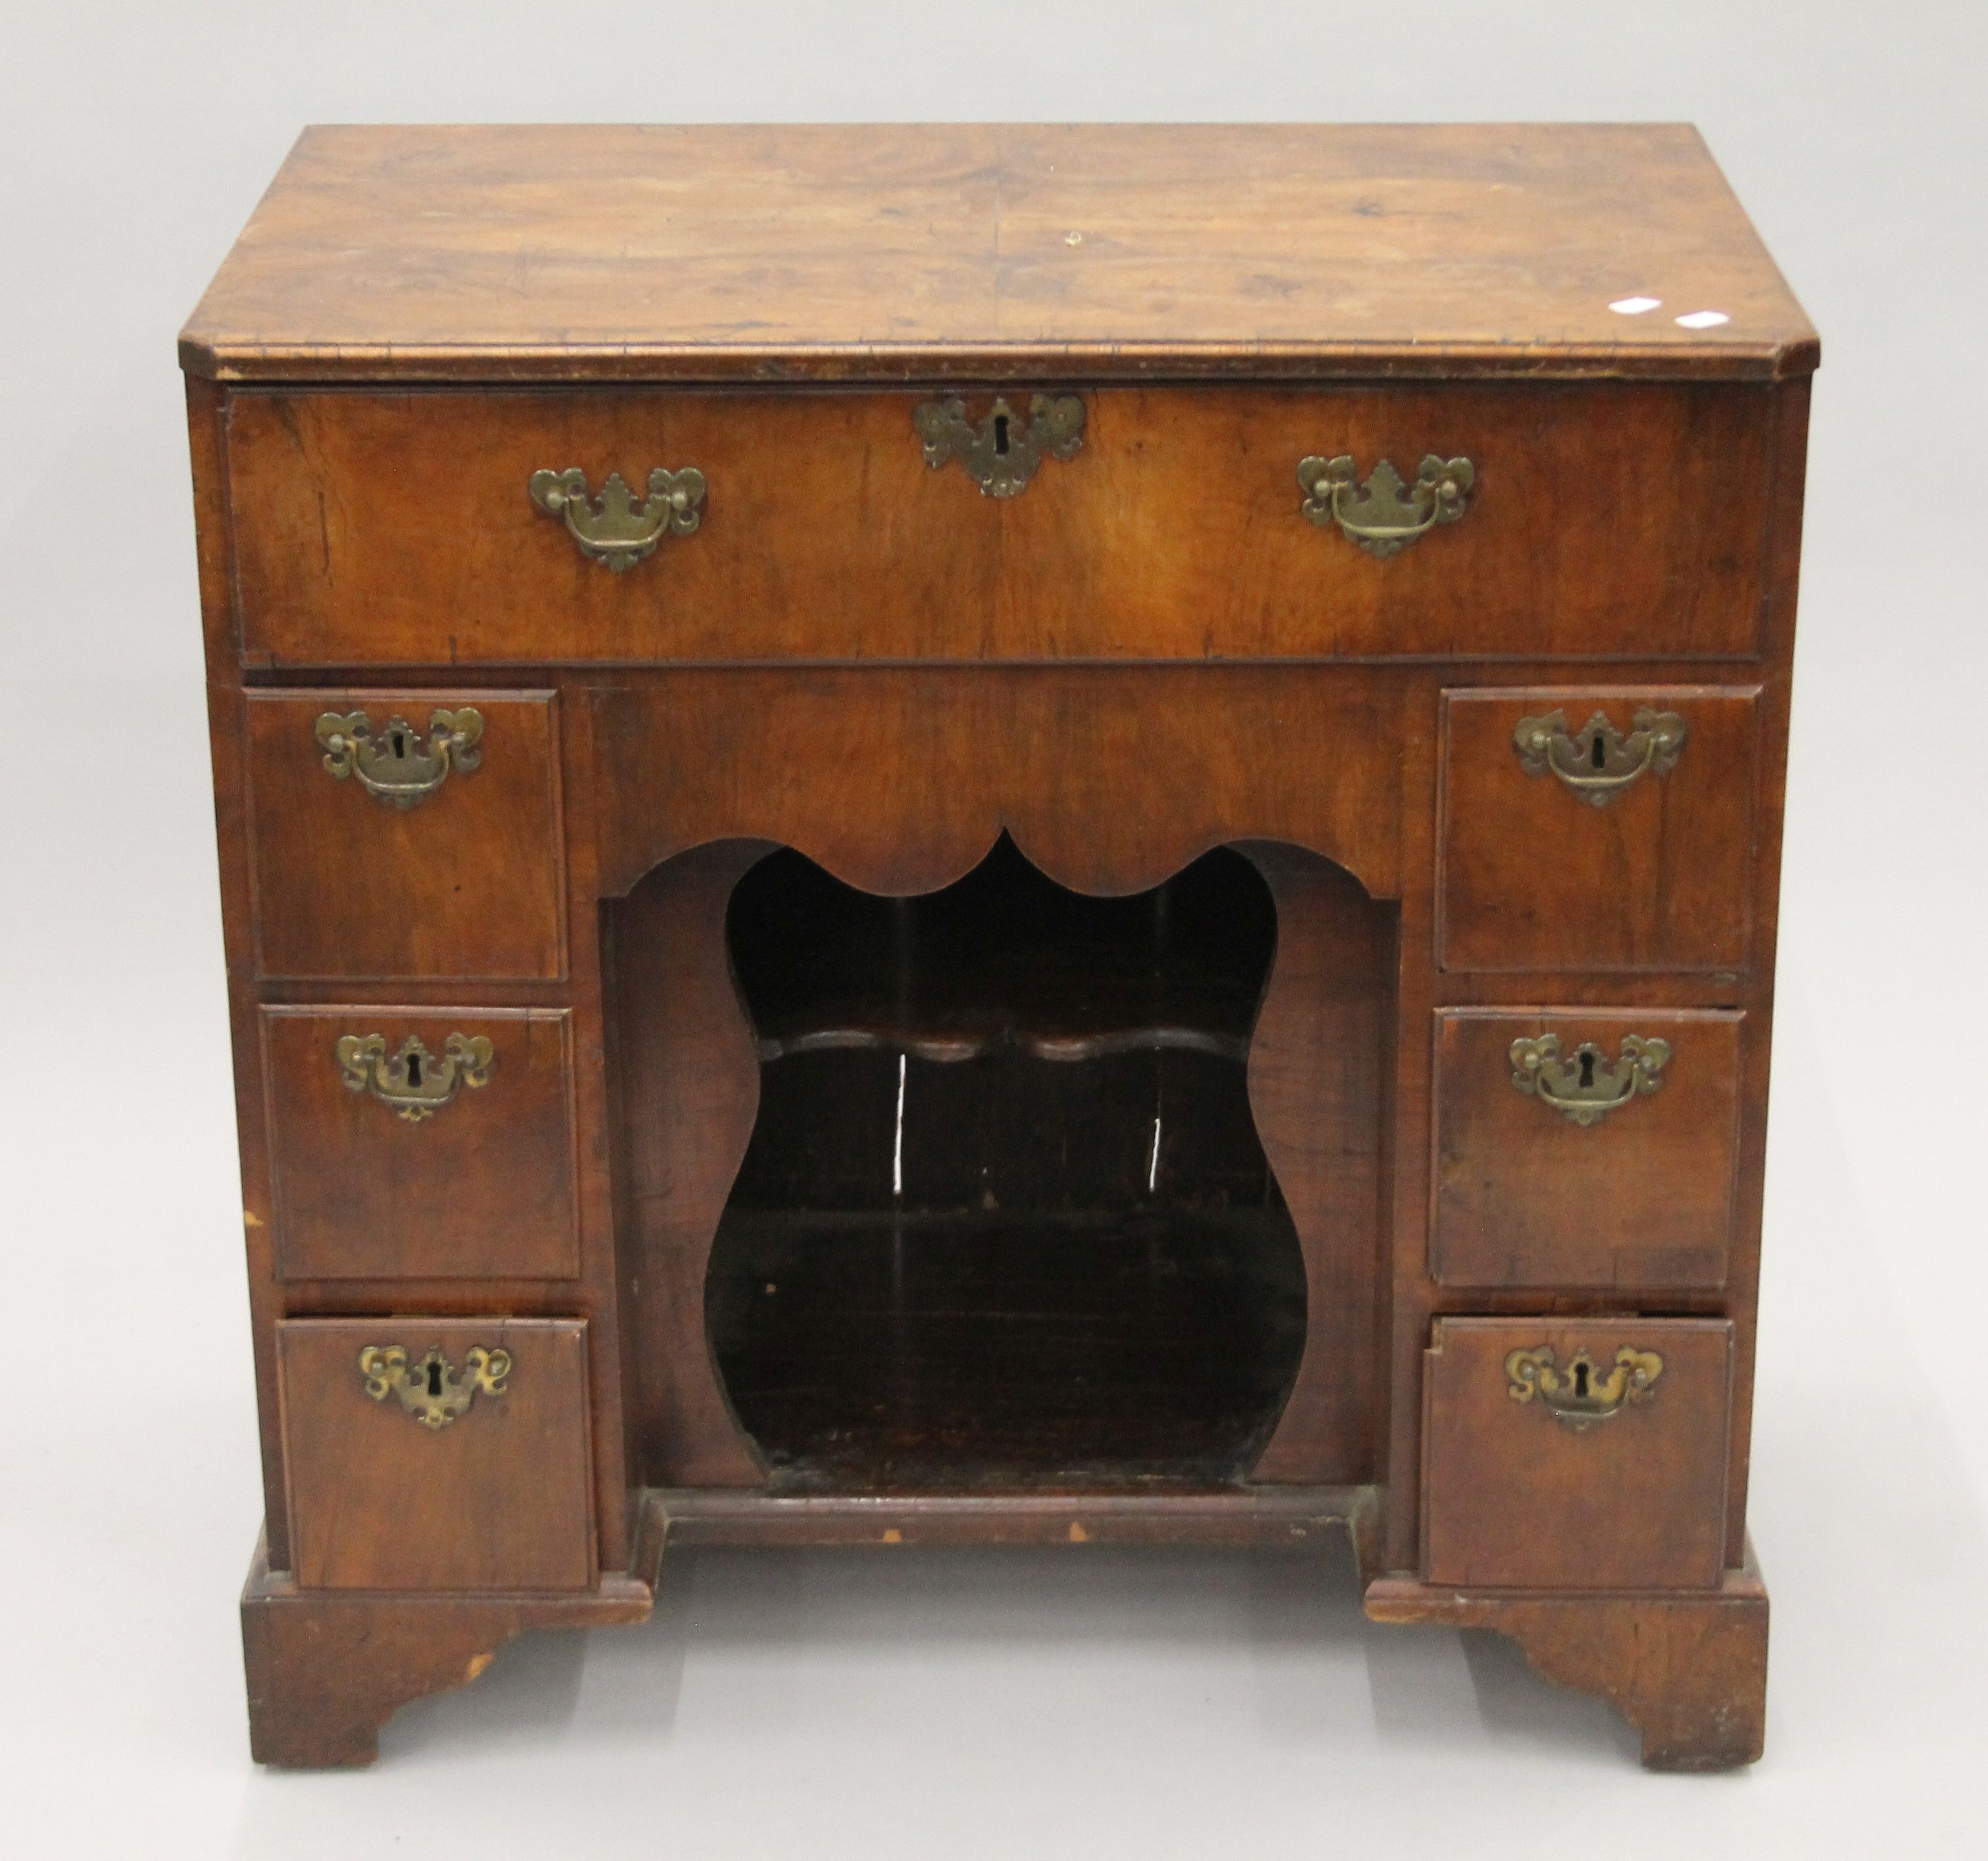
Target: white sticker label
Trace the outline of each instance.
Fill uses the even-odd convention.
[[[1727,313],[1718,310],[1706,309],[1681,316],[1674,319],[1679,326],[1694,330],[1714,328],[1728,323],[1730,319]]]
[[[1613,312],[1625,316],[1640,316],[1661,306],[1662,300],[1647,296],[1631,296],[1611,302],[1608,306]]]

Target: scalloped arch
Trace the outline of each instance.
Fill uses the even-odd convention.
[[[1372,899],[1400,895],[1400,695],[1389,687],[1287,668],[905,668],[691,671],[598,693],[593,723],[603,896],[624,897],[649,870],[688,849],[727,839],[759,839],[792,846],[853,887],[884,895],[937,890],[971,871],[1006,829],[1036,866],[1073,891],[1117,896],[1155,887],[1214,846],[1249,839],[1283,843],[1317,853],[1352,874]]]

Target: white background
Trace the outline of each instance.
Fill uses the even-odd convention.
[[[32,1858],[493,1853],[520,1860],[642,1847],[673,1856],[1236,1855],[1975,1854],[1983,1853],[1985,1329],[1983,770],[1988,766],[1983,120],[1988,12],[1977,0],[1636,0],[1145,4],[8,4],[0,31],[0,1221],[8,1323],[0,1386],[0,1853]],[[1648,1777],[1604,1707],[1536,1681],[1502,1641],[1362,1626],[1346,1569],[1296,1558],[1092,1552],[680,1555],[648,1629],[521,1643],[474,1689],[404,1711],[370,1774],[259,1775],[247,1761],[234,1605],[259,1510],[176,328],[306,121],[769,119],[1688,119],[1699,124],[1825,339],[1817,393],[1787,836],[1752,1525],[1775,1599],[1768,1757],[1746,1775]]]

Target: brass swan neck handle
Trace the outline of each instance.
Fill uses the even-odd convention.
[[[1559,1035],[1550,1034],[1514,1040],[1509,1050],[1513,1086],[1584,1127],[1591,1126],[1620,1107],[1660,1089],[1671,1053],[1669,1044],[1660,1038],[1625,1035],[1612,1062],[1594,1042],[1584,1042],[1564,1057]]]
[[[1679,713],[1642,708],[1635,711],[1628,734],[1618,731],[1604,712],[1598,710],[1577,731],[1570,731],[1564,711],[1522,718],[1513,731],[1513,748],[1526,774],[1550,774],[1588,805],[1603,808],[1647,775],[1662,777],[1676,766],[1688,739],[1688,727]]]
[[[439,792],[452,771],[471,774],[479,766],[484,721],[479,711],[465,708],[433,710],[426,731],[418,730],[404,716],[395,713],[376,734],[367,711],[322,713],[315,721],[314,735],[323,752],[323,767],[334,779],[355,779],[367,793],[404,812]]]
[[[1297,466],[1297,479],[1303,495],[1301,514],[1318,528],[1335,524],[1346,536],[1371,555],[1383,559],[1393,556],[1437,525],[1458,522],[1466,513],[1476,468],[1467,457],[1448,458],[1431,452],[1422,459],[1413,486],[1408,485],[1390,460],[1381,458],[1363,485],[1352,455],[1307,456]]]
[[[689,535],[700,526],[707,486],[704,473],[692,467],[674,471],[657,468],[648,474],[646,498],[638,505],[634,491],[617,471],[608,474],[597,498],[590,494],[585,471],[579,468],[535,471],[528,481],[529,496],[543,513],[562,517],[581,556],[620,574],[652,556],[665,535]]]

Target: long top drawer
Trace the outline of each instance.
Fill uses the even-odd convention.
[[[1773,390],[1760,384],[1442,384],[1412,387],[1111,388],[1075,394],[1078,413],[1043,414],[1026,391],[802,390],[238,390],[231,397],[227,445],[242,649],[249,664],[277,667],[871,660],[1016,660],[1393,657],[1602,659],[1750,656],[1756,648],[1772,461]],[[625,512],[603,503],[611,473],[631,491]],[[1462,473],[1423,481],[1423,461]]]

